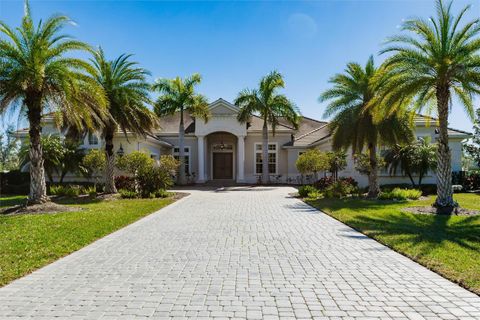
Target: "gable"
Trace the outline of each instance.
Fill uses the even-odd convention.
[[[220,104],[212,108],[211,109],[211,114],[214,115],[236,115],[238,111],[234,110],[233,110],[225,105],[221,104]]]
[[[209,108],[212,115],[227,116],[236,116],[239,110],[236,106],[220,98],[220,99],[217,100],[210,104]]]

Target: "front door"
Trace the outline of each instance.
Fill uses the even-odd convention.
[[[233,153],[226,152],[228,153],[213,153],[213,179],[233,179]]]

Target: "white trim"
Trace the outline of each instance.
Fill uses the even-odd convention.
[[[257,173],[256,168],[257,163],[256,162],[256,155],[257,153],[261,153],[263,156],[263,150],[260,150],[260,152],[258,152],[256,147],[257,145],[261,145],[263,149],[263,142],[255,142],[253,148],[254,146],[253,159],[253,172],[254,176],[259,176],[263,174],[261,173]],[[268,153],[274,153],[276,154],[275,159],[275,172],[273,173],[268,172],[269,175],[277,175],[278,173],[278,165],[279,161],[278,154],[278,142],[268,142],[268,145],[275,145],[275,150],[276,151],[272,152],[268,149]],[[268,163],[268,158],[267,161]]]

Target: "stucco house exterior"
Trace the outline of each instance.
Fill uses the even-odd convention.
[[[238,108],[227,100],[219,99],[210,104],[211,116],[208,122],[185,115],[185,158],[188,180],[193,183],[204,183],[214,180],[222,180],[231,182],[252,184],[257,182],[261,173],[262,135],[263,121],[254,115],[249,123],[241,123],[237,121]],[[297,131],[285,122],[277,126],[275,134],[269,133],[269,165],[272,183],[284,183],[299,184],[302,180],[295,166],[295,162],[300,154],[311,148],[317,148],[323,151],[331,151],[331,136],[328,129],[328,122],[303,117]],[[115,152],[126,154],[136,150],[149,152],[152,158],[158,159],[162,155],[171,155],[178,156],[178,136],[179,114],[160,119],[160,128],[145,138],[136,138],[130,134],[125,135],[120,132],[114,137]],[[461,171],[462,141],[469,137],[469,133],[450,128],[449,133],[452,156],[452,171]],[[434,119],[418,115],[415,120],[415,130],[417,137],[430,137],[433,142],[436,138],[436,125]],[[367,177],[360,174],[354,169],[354,163],[350,151],[348,155],[347,167],[338,176],[351,176],[358,181],[360,186],[367,186]],[[380,176],[380,184],[397,183],[409,183],[408,178],[403,176],[391,176],[385,171],[381,171]],[[87,134],[81,147],[87,149],[103,147],[101,137]],[[44,118],[43,134],[61,134],[54,124],[53,118],[48,116]],[[424,183],[435,183],[436,176],[432,173],[423,179]],[[16,132],[19,138],[28,136],[28,128]],[[69,176],[68,180],[80,179],[79,177]]]

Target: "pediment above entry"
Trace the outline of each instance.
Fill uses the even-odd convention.
[[[196,120],[195,131],[195,136],[205,136],[214,132],[228,132],[237,136],[246,136],[247,132],[245,123],[241,123],[237,121],[237,116],[239,109],[234,105],[223,99],[219,99],[210,104],[211,117],[208,122],[198,119]]]

